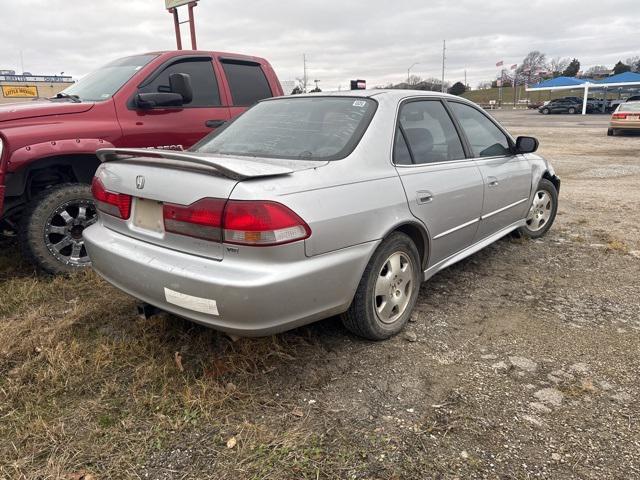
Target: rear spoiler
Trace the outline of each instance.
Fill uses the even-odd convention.
[[[97,150],[97,156],[102,163],[107,162],[125,160],[130,163],[150,164],[172,168],[195,170],[207,173],[220,175],[237,180],[252,178],[292,174],[297,169],[277,164],[277,160],[273,162],[257,159],[249,159],[237,157],[224,157],[204,155],[193,152],[186,152],[156,149],[132,148],[106,148]],[[305,162],[311,167],[326,163],[315,161],[296,161],[296,163]]]

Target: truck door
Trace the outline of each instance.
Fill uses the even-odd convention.
[[[230,113],[232,118],[243,112],[249,107],[260,100],[271,97],[278,92],[273,92],[270,86],[266,75],[260,63],[240,59],[221,57],[219,58],[229,90],[231,98],[230,107]]]
[[[215,74],[212,57],[206,56],[190,56],[175,58],[161,66],[139,85],[136,93],[169,92],[169,76],[174,73],[184,73],[190,76],[193,89],[193,100],[181,107],[142,109],[135,105],[135,94],[124,103],[117,104],[116,108],[119,122],[123,132],[123,136],[116,146],[121,147],[177,147],[188,148],[229,119],[230,112],[220,93],[218,80]]]

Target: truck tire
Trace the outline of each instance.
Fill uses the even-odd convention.
[[[88,185],[75,183],[65,183],[48,189],[42,192],[27,205],[19,227],[19,243],[24,257],[46,272],[53,274],[66,274],[91,265],[84,245],[82,231],[97,220],[95,205]]]

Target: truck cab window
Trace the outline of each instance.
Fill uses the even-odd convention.
[[[234,106],[249,106],[260,100],[274,96],[266,78],[259,64],[245,62],[232,60],[222,60],[222,66],[228,81]]]
[[[169,75],[176,73],[184,73],[190,75],[193,89],[193,100],[183,106],[188,107],[213,107],[221,105],[217,79],[216,79],[212,63],[210,59],[202,58],[204,59],[188,59],[179,61],[172,64],[167,67],[149,83],[140,88],[138,93],[170,92]]]

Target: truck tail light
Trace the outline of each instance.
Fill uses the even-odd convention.
[[[627,114],[621,113],[614,113],[613,115],[613,119],[620,120],[626,120],[627,118]]]
[[[244,245],[262,246],[283,244],[308,238],[311,233],[309,226],[296,214],[289,208],[279,203],[267,201],[247,201],[229,200],[226,205],[223,220],[223,233],[225,242]]]
[[[108,214],[125,220],[129,218],[131,210],[131,203],[132,197],[129,195],[108,191],[98,177],[93,177],[91,189],[92,194],[96,201],[96,206],[98,210]]]
[[[165,203],[163,206],[163,216],[166,231],[198,238],[214,241],[221,241],[222,224],[221,223],[225,200],[213,198],[205,198],[187,206]]]
[[[166,231],[212,241],[222,241],[235,244],[255,246],[267,246],[278,245],[308,238],[311,233],[310,228],[300,217],[287,207],[279,203],[267,201],[249,201],[225,200],[213,198],[206,198],[186,206],[166,203],[163,207],[163,216]]]

